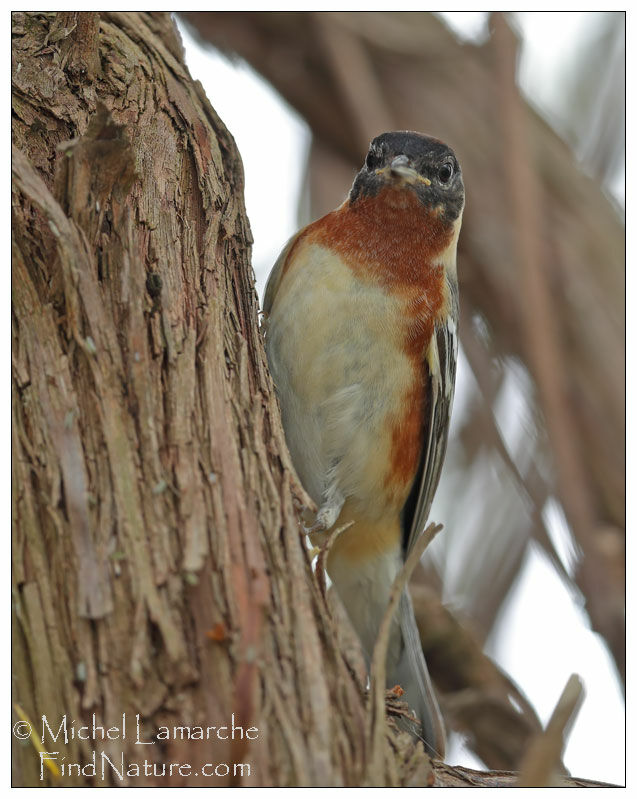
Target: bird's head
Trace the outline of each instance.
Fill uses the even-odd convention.
[[[454,152],[444,143],[434,138],[410,131],[395,131],[381,134],[372,140],[363,166],[356,177],[349,196],[349,201],[353,205],[360,199],[384,195],[387,189],[414,194],[427,211],[435,214],[444,224],[453,225],[461,216],[464,205],[464,186],[460,166]]]

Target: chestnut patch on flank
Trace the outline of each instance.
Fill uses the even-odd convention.
[[[413,359],[418,370],[422,375],[427,350],[434,331],[434,322],[440,315],[446,302],[445,293],[445,271],[442,265],[428,268],[426,278],[419,284],[410,288],[406,291],[405,300],[405,314],[402,321],[404,326],[404,345],[405,353]]]
[[[391,491],[400,507],[405,503],[418,468],[423,440],[423,424],[425,397],[423,380],[415,380],[410,389],[404,396],[400,418],[395,420],[391,433],[392,439],[390,459],[390,468],[387,473],[385,483],[387,488]],[[424,375],[426,370],[423,363],[420,372]]]
[[[431,264],[451,242],[453,228],[443,220],[435,210],[422,205],[414,191],[391,186],[382,190],[375,196],[360,197],[353,203],[347,203],[308,226],[303,235],[327,248],[339,253],[353,271],[388,286],[409,288],[417,286],[426,292],[431,279],[437,279],[431,273]]]

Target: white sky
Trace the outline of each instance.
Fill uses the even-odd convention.
[[[534,705],[543,722],[547,721],[570,674],[576,672],[585,680],[586,698],[572,731],[565,754],[565,763],[574,776],[624,784],[625,751],[623,698],[606,647],[591,630],[584,613],[576,606],[540,550],[531,550],[526,565],[486,649],[516,681]],[[190,73],[201,81],[213,106],[233,135],[243,159],[246,176],[246,205],[255,241],[253,263],[260,295],[269,271],[285,241],[298,229],[296,215],[310,133],[305,123],[260,76],[244,63],[235,65],[213,51],[202,51],[181,27]],[[520,64],[520,79],[537,106],[549,109],[560,100],[555,91],[561,72],[590,20],[586,13],[569,12],[524,13],[518,18],[526,36]],[[478,39],[484,34],[484,12],[448,12],[442,15],[452,27]],[[448,762],[474,766],[478,764],[456,738],[451,747]],[[269,159],[263,155],[276,151],[282,181],[272,181]],[[560,517],[553,513],[553,526],[559,533]],[[268,120],[256,127],[255,120]],[[343,186],[344,197],[349,187]]]

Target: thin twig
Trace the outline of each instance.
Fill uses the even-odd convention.
[[[529,787],[559,786],[562,782],[555,774],[561,759],[566,737],[573,723],[584,696],[584,688],[581,678],[573,673],[567,683],[544,731],[534,738],[529,747],[521,765],[517,786]]]
[[[370,707],[368,728],[370,739],[370,785],[382,785],[384,774],[383,741],[384,737],[386,660],[392,622],[399,602],[413,571],[420,560],[424,551],[436,534],[442,530],[442,525],[431,523],[414,544],[413,548],[395,579],[391,588],[389,602],[381,622],[372,657],[370,672]]]
[[[317,548],[317,555],[316,572],[319,583],[319,587],[324,600],[326,599],[326,593],[327,589],[325,575],[327,568],[327,558],[332,547],[337,538],[344,532],[355,524],[355,521],[350,521],[343,525],[328,533],[327,537],[323,545]],[[315,552],[312,549],[311,553]]]

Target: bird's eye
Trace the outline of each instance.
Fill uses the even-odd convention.
[[[452,163],[447,162],[441,166],[438,172],[438,177],[439,181],[443,184],[447,184],[451,179],[453,175],[454,171]]]
[[[376,149],[372,147],[369,151],[366,157],[365,164],[368,169],[373,169],[377,166],[380,161],[380,153]]]

